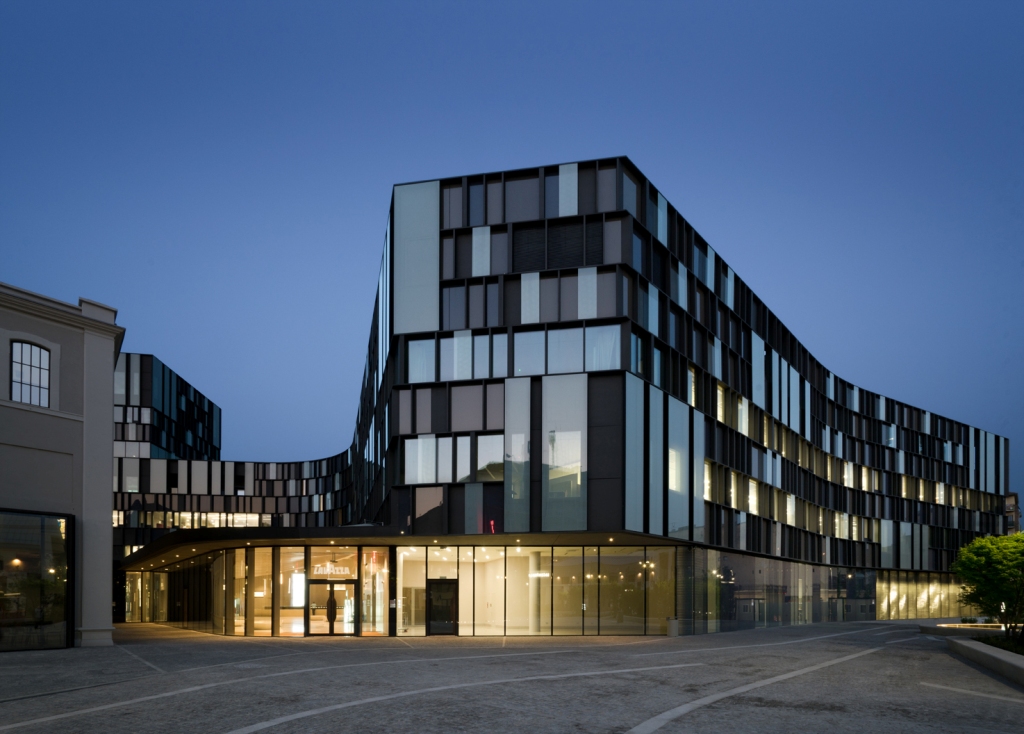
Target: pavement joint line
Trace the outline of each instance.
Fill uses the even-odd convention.
[[[171,674],[176,674],[229,666],[244,663],[276,659],[295,656],[310,655],[332,654],[342,652],[379,652],[398,651],[402,649],[397,647],[369,647],[361,649],[347,649],[343,650],[333,649],[325,646],[317,650],[307,650],[260,657],[196,667],[170,671]]]
[[[117,645],[117,647],[132,657],[160,673],[167,673],[162,668],[144,659],[131,651],[126,647],[122,645]]]
[[[0,725],[0,731],[7,731],[52,721],[62,720],[86,714],[128,706],[139,703],[245,682],[308,673],[347,668],[376,666],[403,663],[444,662],[452,660],[471,660],[561,654],[576,652],[575,650],[546,651],[467,656],[454,656],[438,658],[410,658],[399,660],[352,663],[270,673],[198,685],[78,710],[4,725]],[[686,667],[685,665],[666,667]]]
[[[151,673],[131,678],[120,679],[112,681],[51,691],[30,694],[14,697],[4,699],[0,699],[0,704],[66,693],[73,692],[140,680],[147,678],[154,677],[155,673]]]
[[[652,666],[637,668],[579,672],[575,673],[540,675],[484,681],[479,681],[441,686],[389,694],[312,709],[287,715],[233,730],[227,734],[252,734],[285,723],[352,707],[392,700],[430,693],[503,684],[508,684],[544,680],[556,680],[580,677],[591,677],[701,666],[700,662],[658,666]]]
[[[900,628],[889,630],[880,633],[876,633],[872,636],[881,636],[888,635],[900,632],[905,632],[907,628],[901,627]]]
[[[691,653],[698,652],[717,651],[737,649],[744,649],[795,644],[829,638],[853,634],[866,631],[872,628],[863,628],[861,629],[839,633],[797,639],[771,643],[761,643],[745,645],[739,645],[724,647],[712,647],[685,649],[634,654],[636,656],[647,656]]]
[[[919,641],[922,639],[919,637],[912,637],[910,638],[906,638],[894,640],[887,641],[883,644],[895,644],[903,642],[914,641]]]
[[[920,682],[920,685],[938,689],[962,693],[997,700],[1015,703],[1024,705],[1024,698],[1013,698],[964,689],[925,682]]]
[[[819,670],[834,665],[877,652],[885,648],[877,647],[845,656],[787,673],[740,686],[718,693],[709,695],[664,712],[641,723],[629,730],[626,734],[651,734],[672,721],[694,710],[727,698],[745,693],[749,691]]]

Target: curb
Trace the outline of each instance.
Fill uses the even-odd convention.
[[[1024,687],[1024,656],[1013,653],[973,640],[966,640],[953,637],[947,637],[946,642],[951,651],[996,673]]]
[[[927,634],[944,637],[965,637],[969,638],[985,636],[1001,636],[1005,634],[1003,630],[999,629],[982,629],[950,626],[946,627],[935,625],[919,625],[919,632],[923,634]]]

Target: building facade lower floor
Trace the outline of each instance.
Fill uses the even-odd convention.
[[[383,535],[368,527],[365,533],[340,535],[336,529],[310,529],[300,535],[285,529],[251,529],[226,531],[179,531],[126,559],[126,621],[162,623],[215,634],[255,636],[355,635],[363,636],[642,635],[695,634],[822,622],[959,616],[958,589],[950,574],[862,569],[804,563],[689,544],[654,544],[642,535],[550,534],[426,537]]]

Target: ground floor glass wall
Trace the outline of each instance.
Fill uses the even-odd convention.
[[[919,571],[889,571],[878,571],[877,577],[878,619],[954,618],[978,615],[973,607],[960,604],[958,600],[960,588],[951,574]]]
[[[231,635],[295,636],[338,634],[421,636],[431,634],[470,636],[535,635],[626,635],[697,634],[822,622],[957,616],[968,613],[955,601],[958,590],[950,574],[870,570],[809,564],[693,546],[445,546],[435,544],[385,547],[331,545],[240,548],[219,551],[154,571],[127,573],[129,620],[161,622],[196,630]]]
[[[457,592],[454,633],[463,636],[516,635],[666,634],[668,617],[675,617],[675,548],[631,546],[627,547],[519,546],[408,546],[396,548],[397,596],[397,635],[416,636],[437,633],[430,625],[439,623],[435,608],[449,588]]]
[[[695,547],[676,548],[680,578],[677,599],[681,634],[698,634],[778,626],[798,625],[829,621],[853,621],[874,620],[876,613],[876,571],[869,570],[806,564],[776,559]]]

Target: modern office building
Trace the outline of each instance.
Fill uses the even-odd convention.
[[[76,306],[0,283],[0,460],[0,651],[22,649],[111,644],[111,552],[110,535],[113,384],[111,378],[124,333],[112,308],[81,298]]]
[[[398,185],[393,188],[353,443],[330,459],[290,464],[179,460],[176,485],[152,483],[165,470],[139,467],[139,495],[115,512],[115,525],[191,527],[166,534],[124,559],[135,619],[159,621],[225,634],[268,635],[345,634],[636,634],[699,633],[820,621],[956,616],[960,611],[950,567],[959,547],[979,535],[1004,533],[1009,476],[1009,440],[849,383],[820,363],[628,158],[609,159]]]

